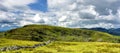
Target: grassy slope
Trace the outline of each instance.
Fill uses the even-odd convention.
[[[81,29],[75,29],[67,28],[59,27],[44,25],[29,25],[19,28],[8,31],[4,33],[3,32],[4,36],[1,37],[3,37],[12,39],[27,40],[38,41],[42,41],[49,40],[51,38],[56,38],[57,41],[75,41],[88,42],[86,41],[96,42],[100,41],[105,42],[119,42],[120,40],[119,40],[115,38],[111,35],[106,33],[96,31]]]
[[[46,46],[40,47],[33,49],[31,48],[27,49],[23,49],[12,51],[6,51],[1,53],[119,53],[120,51],[120,44],[116,43],[112,43],[100,42],[67,42],[55,41],[57,42],[52,42],[52,43]],[[4,46],[7,45],[5,46],[12,45],[17,45],[15,44],[20,45],[32,45],[38,43],[38,42],[31,41],[27,41],[15,40],[7,39],[1,39],[6,41],[5,42],[1,41],[0,42],[0,46],[1,48],[4,44]],[[14,41],[12,44],[11,41]]]
[[[41,42],[29,41],[17,40],[9,39],[1,38],[0,41],[0,49],[1,47],[12,46],[16,46],[14,45],[23,46],[32,46],[32,45],[40,43]]]
[[[33,45],[38,43],[40,42],[34,42],[37,41],[44,41],[52,37],[56,37],[57,39],[57,41],[53,42],[52,43],[48,45],[43,47],[39,47],[34,49],[30,48],[31,49],[23,49],[14,51],[10,51],[2,52],[3,53],[119,53],[120,51],[120,44],[118,43],[107,43],[107,42],[111,42],[112,40],[112,42],[116,41],[112,35],[106,33],[95,31],[88,30],[78,29],[73,29],[58,27],[43,25],[30,25],[20,28],[12,30],[9,31],[4,33],[0,33],[0,37],[6,37],[4,38],[0,38],[0,48],[3,47],[8,46],[21,45],[19,46],[24,45],[24,46],[27,45]],[[99,41],[97,40],[102,39],[102,41],[106,41],[106,42],[62,42],[65,41],[85,41],[91,38],[91,40],[89,41]],[[22,41],[24,40],[36,40],[34,41]],[[6,38],[12,38],[10,39],[4,39]],[[22,39],[20,40],[14,40],[16,39]]]

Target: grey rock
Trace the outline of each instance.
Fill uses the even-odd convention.
[[[52,42],[53,41],[49,40],[41,44],[40,42],[40,44],[36,44],[33,46],[16,46],[18,45],[13,46],[0,48],[0,51],[6,51],[13,50],[17,50],[25,48],[34,48],[47,45],[48,44]]]

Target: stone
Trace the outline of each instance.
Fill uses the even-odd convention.
[[[39,43],[40,44],[36,44],[33,46],[16,46],[18,45],[13,46],[0,48],[0,51],[4,51],[13,50],[17,50],[25,48],[34,48],[47,45],[48,44],[52,42],[53,41],[49,40],[41,44]]]

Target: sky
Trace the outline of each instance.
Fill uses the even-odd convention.
[[[93,28],[97,27],[108,28],[120,28],[120,0],[0,0],[0,31],[2,30],[6,30],[18,27],[23,27],[21,26],[32,24],[44,24],[58,26],[74,28]]]

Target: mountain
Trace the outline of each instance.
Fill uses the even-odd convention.
[[[118,35],[119,37],[120,33],[120,28],[115,28],[117,29],[111,28],[111,29],[99,28],[92,28],[89,30],[94,30],[104,32],[114,35]]]
[[[0,34],[1,34],[0,37],[3,38],[13,39],[22,40],[38,41],[45,41],[50,39],[54,39],[53,38],[57,41],[72,41],[87,42],[120,42],[120,39],[115,37],[114,36],[107,33],[97,31],[84,29],[67,28],[55,26],[43,25],[26,25],[26,26],[19,28],[14,29],[1,33]]]

